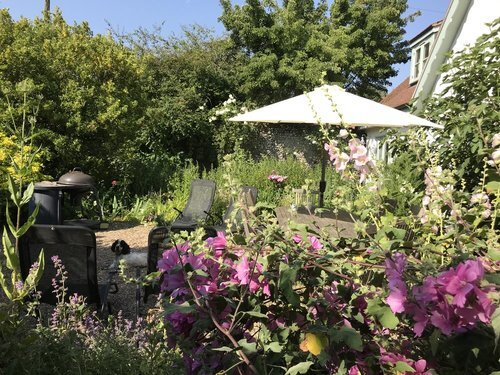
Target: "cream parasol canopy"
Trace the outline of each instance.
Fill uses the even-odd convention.
[[[348,92],[336,85],[324,85],[309,92],[232,117],[228,121],[241,122],[252,122],[278,124],[276,123],[291,124],[342,125],[348,127],[377,128],[394,128],[425,127],[442,129],[443,126],[411,114],[393,108]],[[320,183],[320,189],[319,206],[323,207],[323,197],[326,186],[325,177],[325,158],[322,157],[322,175]]]

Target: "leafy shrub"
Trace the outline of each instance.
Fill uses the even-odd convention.
[[[444,130],[431,145],[439,155],[439,163],[444,167],[449,168],[455,164],[461,181],[470,191],[481,182],[484,160],[490,152],[489,146],[493,139],[493,135],[498,132],[499,124],[498,114],[500,110],[500,95],[498,81],[498,57],[500,53],[500,20],[498,19],[490,25],[490,32],[480,37],[473,46],[453,55],[450,62],[443,66],[443,84],[446,88],[439,96],[430,100],[426,103],[425,114],[445,126]]]

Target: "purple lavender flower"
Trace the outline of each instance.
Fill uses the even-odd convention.
[[[16,291],[21,291],[23,288],[24,284],[22,280],[20,280],[14,283],[14,288],[15,286]]]
[[[36,260],[31,266],[29,271],[29,275],[30,274],[37,272],[40,266],[38,262]]]

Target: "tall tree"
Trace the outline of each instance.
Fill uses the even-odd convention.
[[[243,6],[232,5],[230,0],[221,0],[223,13],[220,19],[224,24],[236,46],[248,56],[249,62],[239,73],[241,92],[259,105],[293,96],[318,85],[323,81],[342,83],[349,91],[375,98],[379,97],[389,79],[397,74],[391,65],[408,61],[408,46],[403,40],[406,19],[401,16],[407,8],[407,0],[337,0],[329,7],[326,0],[284,0],[280,2],[273,0],[247,0]]]

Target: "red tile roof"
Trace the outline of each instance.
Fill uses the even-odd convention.
[[[394,108],[398,108],[402,106],[407,105],[410,101],[417,85],[411,85],[410,87],[409,80],[409,76],[399,85],[390,92],[382,99],[380,103],[381,103]]]

